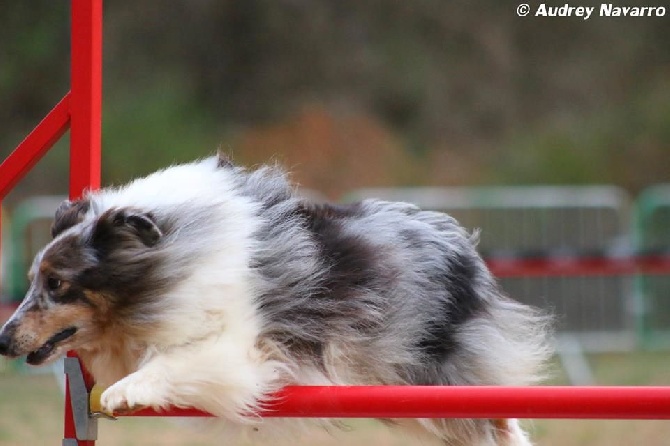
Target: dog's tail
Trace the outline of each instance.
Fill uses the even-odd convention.
[[[554,351],[551,340],[553,331],[553,318],[546,312],[501,296],[490,301],[487,311],[488,315],[465,324],[459,329],[459,337],[463,340],[464,354],[470,358],[464,362],[471,365],[470,373],[480,374],[476,380],[479,385],[526,385],[535,384],[547,378],[548,374],[547,364]]]

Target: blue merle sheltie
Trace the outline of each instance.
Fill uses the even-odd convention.
[[[251,170],[235,165],[222,154],[193,163],[173,166],[120,187],[91,191],[78,201],[65,201],[57,210],[52,228],[53,240],[36,255],[29,274],[30,287],[24,300],[0,332],[0,353],[12,357],[24,355],[32,366],[47,363],[73,349],[100,386],[106,387],[101,402],[107,412],[130,410],[139,407],[194,406],[219,416],[233,426],[257,436],[282,422],[256,416],[269,396],[285,385],[526,385],[536,381],[550,352],[547,341],[548,317],[505,296],[476,251],[476,236],[466,232],[454,219],[444,213],[424,211],[411,204],[371,200],[345,205],[320,204],[300,197],[282,169],[273,165]],[[515,420],[419,419],[412,424],[442,445],[517,446],[531,444]],[[388,423],[408,427],[408,420]]]

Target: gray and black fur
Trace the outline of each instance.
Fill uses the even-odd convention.
[[[537,381],[549,352],[547,345],[548,317],[505,296],[476,250],[476,236],[471,236],[451,217],[442,213],[422,210],[411,204],[371,200],[345,205],[309,203],[296,195],[280,169],[266,167],[254,172],[240,172],[241,191],[261,204],[259,214],[265,223],[256,235],[262,248],[252,260],[261,282],[258,304],[265,323],[262,336],[281,346],[285,355],[301,366],[314,367],[337,382],[348,384],[475,385],[526,385]],[[425,424],[448,437],[470,438],[463,443],[488,436],[495,437],[495,423],[471,420],[461,421],[452,420]],[[452,438],[447,444],[462,444]],[[344,373],[338,361],[346,363]]]

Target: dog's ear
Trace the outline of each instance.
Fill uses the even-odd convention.
[[[136,236],[140,239],[145,246],[152,246],[156,245],[162,236],[162,233],[158,227],[153,217],[150,213],[142,213],[122,212],[117,214],[114,220],[115,227],[124,227],[132,230]]]
[[[234,167],[234,164],[231,156],[225,153],[220,149],[218,149],[217,152],[217,167],[220,168],[229,168]]]
[[[88,211],[90,207],[90,202],[84,198],[76,201],[65,200],[60,204],[55,213],[54,221],[51,227],[51,233],[54,238],[64,231],[83,221],[85,215]]]
[[[123,208],[121,209],[112,209],[102,214],[93,228],[92,239],[94,246],[100,250],[107,251],[116,247],[128,246],[134,244],[139,241],[144,247],[153,247],[159,242],[163,235],[155,220],[154,216],[151,213],[139,211],[131,208]]]

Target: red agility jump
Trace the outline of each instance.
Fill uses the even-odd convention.
[[[670,387],[443,387],[385,386],[335,387],[288,387],[279,392],[262,415],[267,417],[410,418],[529,418],[652,419],[670,419]],[[69,128],[70,132],[70,198],[78,197],[87,189],[97,189],[100,183],[101,70],[102,62],[102,0],[71,0],[72,28],[71,89],[47,116],[0,166],[0,200],[21,179]],[[502,276],[536,275],[668,273],[670,266],[668,259],[642,259],[630,258],[621,260],[594,259],[551,265],[542,260],[527,263],[491,262],[492,271]],[[66,359],[67,384],[63,446],[94,446],[97,433],[95,421],[89,412],[89,393],[93,384],[74,356]],[[132,416],[211,416],[201,411],[188,408],[174,408],[160,413],[147,409],[136,412]]]
[[[82,195],[85,190],[100,187],[102,63],[102,0],[71,0],[71,89],[64,97],[6,159],[0,166],[0,200],[4,198],[11,189],[42,157],[69,128],[70,134],[70,197],[74,199]],[[95,441],[83,440],[76,432],[71,402],[70,379],[66,383],[66,393],[64,435],[63,445],[93,446]],[[92,382],[87,382],[88,389],[92,386]]]
[[[470,387],[400,386],[291,386],[283,389],[262,415],[266,417],[371,418],[544,418],[567,419],[670,419],[670,387],[579,387],[575,386],[535,387],[494,387],[490,386]],[[145,409],[134,412],[131,416],[175,416],[179,417],[212,416],[204,412],[189,408],[174,408],[164,412]]]

